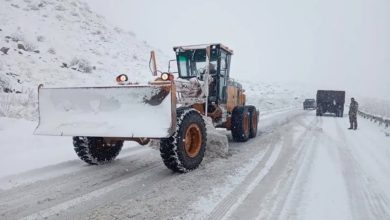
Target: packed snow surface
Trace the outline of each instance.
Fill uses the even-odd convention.
[[[174,174],[163,165],[157,150],[128,143],[116,161],[102,166],[89,166],[75,158],[70,138],[33,136],[26,131],[34,129],[34,123],[22,120],[0,118],[0,140],[9,150],[3,152],[0,162],[0,215],[5,219],[23,218],[78,219],[132,218],[137,219],[335,219],[388,219],[390,215],[390,175],[390,160],[389,137],[385,136],[378,125],[359,117],[359,130],[348,130],[348,117],[338,118],[330,116],[316,117],[314,111],[287,109],[265,113],[260,119],[258,136],[245,143],[233,143],[228,132],[219,129],[220,134],[227,135],[230,147],[227,157],[206,157],[198,169],[185,174]]]

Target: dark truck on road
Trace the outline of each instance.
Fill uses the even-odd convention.
[[[304,110],[309,109],[316,109],[316,103],[315,99],[305,99],[305,101],[303,103],[303,108]]]
[[[316,99],[317,101],[317,109],[316,114],[317,116],[321,116],[325,113],[333,113],[338,117],[343,117],[345,98],[345,91],[322,90],[318,90]]]

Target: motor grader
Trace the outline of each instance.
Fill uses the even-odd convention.
[[[34,134],[44,135],[73,136],[73,142],[74,148],[79,158],[89,164],[102,164],[112,161],[119,153],[125,141],[135,141],[142,145],[148,144],[151,139],[159,140],[161,157],[165,165],[170,169],[176,172],[186,172],[197,168],[202,161],[205,153],[207,136],[205,123],[205,119],[210,120],[215,127],[230,130],[234,141],[243,142],[257,135],[259,113],[254,106],[246,105],[246,98],[242,85],[230,78],[230,64],[233,51],[222,44],[208,44],[204,45],[180,46],[174,47],[176,56],[177,72],[163,72],[153,81],[145,85],[132,84],[124,73],[117,77],[118,86],[96,87],[47,88],[42,85],[38,87],[39,99],[39,123]],[[151,72],[157,73],[156,64]],[[155,63],[154,52],[151,60]]]

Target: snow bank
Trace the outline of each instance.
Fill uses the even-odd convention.
[[[215,157],[226,157],[228,156],[229,146],[227,135],[220,131],[219,131],[214,127],[212,123],[211,118],[205,117],[203,117],[204,120],[206,125],[207,133],[207,138],[206,151],[205,155],[212,158]]]

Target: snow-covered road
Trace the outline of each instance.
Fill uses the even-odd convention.
[[[89,166],[76,159],[69,160],[68,155],[58,159],[58,163],[53,163],[53,158],[48,161],[51,151],[56,151],[56,146],[44,146],[40,153],[46,153],[41,159],[39,169],[26,170],[29,162],[19,160],[14,156],[15,161],[0,165],[0,176],[0,219],[129,219],[378,219],[390,219],[390,157],[390,138],[385,136],[374,124],[359,118],[360,126],[357,131],[348,130],[348,118],[316,117],[314,111],[286,110],[262,115],[258,137],[245,143],[235,143],[230,141],[230,156],[226,158],[206,157],[200,168],[192,172],[184,174],[176,174],[166,169],[161,161],[158,151],[147,147],[128,145],[117,160],[110,164],[99,166]],[[38,139],[47,145],[55,143],[61,148],[67,144],[72,148],[70,139]],[[13,172],[12,166],[19,163],[24,165]],[[4,127],[0,134],[13,134]],[[5,143],[18,145],[13,140]],[[9,151],[11,146],[0,146]],[[18,129],[18,125],[15,121],[13,129]],[[6,137],[1,135],[0,141],[5,141]],[[22,147],[14,146],[16,151]]]

